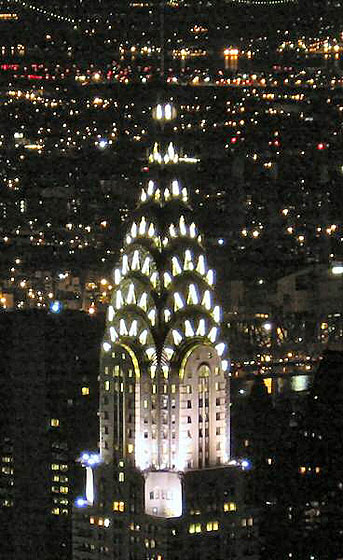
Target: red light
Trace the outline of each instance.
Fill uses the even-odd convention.
[[[234,144],[237,142],[237,138],[236,137],[232,137],[231,139],[231,143]]]
[[[317,146],[318,151],[319,150],[323,150],[325,149],[325,145],[323,143],[319,143]]]

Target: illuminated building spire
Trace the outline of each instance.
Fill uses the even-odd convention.
[[[171,103],[160,103],[153,110],[154,119],[163,126],[162,142],[155,142],[149,157],[151,175],[143,186],[137,211],[127,231],[119,264],[114,273],[115,288],[108,311],[106,331],[103,344],[101,376],[101,411],[100,452],[105,464],[121,457],[140,469],[167,469],[171,471],[207,467],[226,463],[229,454],[227,370],[226,347],[220,340],[220,326],[221,314],[214,288],[214,272],[208,267],[201,236],[193,219],[188,200],[188,191],[178,178],[178,165],[181,159],[174,144],[166,137],[164,127],[176,117],[176,111]],[[109,415],[113,420],[113,426],[107,422]]]

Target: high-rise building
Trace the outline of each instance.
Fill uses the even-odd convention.
[[[103,320],[78,312],[48,313],[44,310],[1,312],[0,317],[0,521],[1,525],[0,558],[30,560],[69,560],[71,553],[71,511],[75,495],[79,492],[77,483],[81,484],[75,463],[75,455],[90,445],[97,433],[97,412],[98,398],[97,369],[99,356],[98,349],[103,332]],[[87,428],[82,422],[87,413]]]
[[[188,160],[169,139],[168,131],[176,111],[170,103],[160,103],[152,113],[159,128],[154,146],[149,158],[150,175],[142,190],[137,210],[128,229],[119,263],[113,274],[115,286],[108,312],[102,350],[100,376],[100,454],[85,453],[80,456],[86,473],[86,493],[76,501],[73,548],[74,560],[109,558],[136,559],[227,558],[239,553],[239,558],[254,557],[254,518],[247,513],[241,499],[242,467],[230,464],[229,385],[226,345],[220,338],[221,311],[216,298],[213,270],[208,267],[202,238],[193,219],[186,188],[178,179],[180,169]],[[249,466],[243,461],[243,469]]]

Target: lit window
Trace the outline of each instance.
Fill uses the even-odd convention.
[[[199,523],[198,522],[195,526],[195,531],[196,533],[200,533],[201,531],[201,524]]]
[[[229,503],[224,503],[223,509],[224,507],[224,512],[233,512],[237,510],[237,508],[236,503],[232,502],[227,502]]]
[[[52,418],[50,421],[51,428],[52,427],[59,427],[60,424],[59,419],[55,418]]]
[[[114,501],[113,504],[113,511],[122,512],[126,511],[125,510],[125,503],[122,501]]]
[[[134,448],[133,444],[131,443],[129,443],[128,446],[128,453],[131,454],[133,452]]]
[[[248,526],[253,526],[254,521],[253,518],[249,518],[247,521]]]
[[[64,494],[68,493],[69,490],[67,486],[60,486],[60,493],[64,493]]]
[[[53,508],[52,510],[52,514],[57,515],[59,515],[60,511],[59,508]]]
[[[110,389],[110,381],[105,381],[104,385],[105,391],[109,391]]]
[[[95,521],[94,517],[90,517],[89,522],[91,523],[89,524],[94,524],[95,522]]]
[[[84,386],[83,388],[82,386],[82,395],[84,396],[89,395],[90,391],[89,387]]]
[[[118,478],[119,482],[124,482],[125,478],[125,476],[123,472],[120,472]]]
[[[299,471],[301,474],[305,474],[306,472],[306,468],[305,466],[301,466],[299,469]]]
[[[51,464],[51,470],[59,470],[60,466],[59,464]]]

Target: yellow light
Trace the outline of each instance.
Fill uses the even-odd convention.
[[[108,281],[104,278],[102,278],[100,283],[104,286],[108,284]]]

